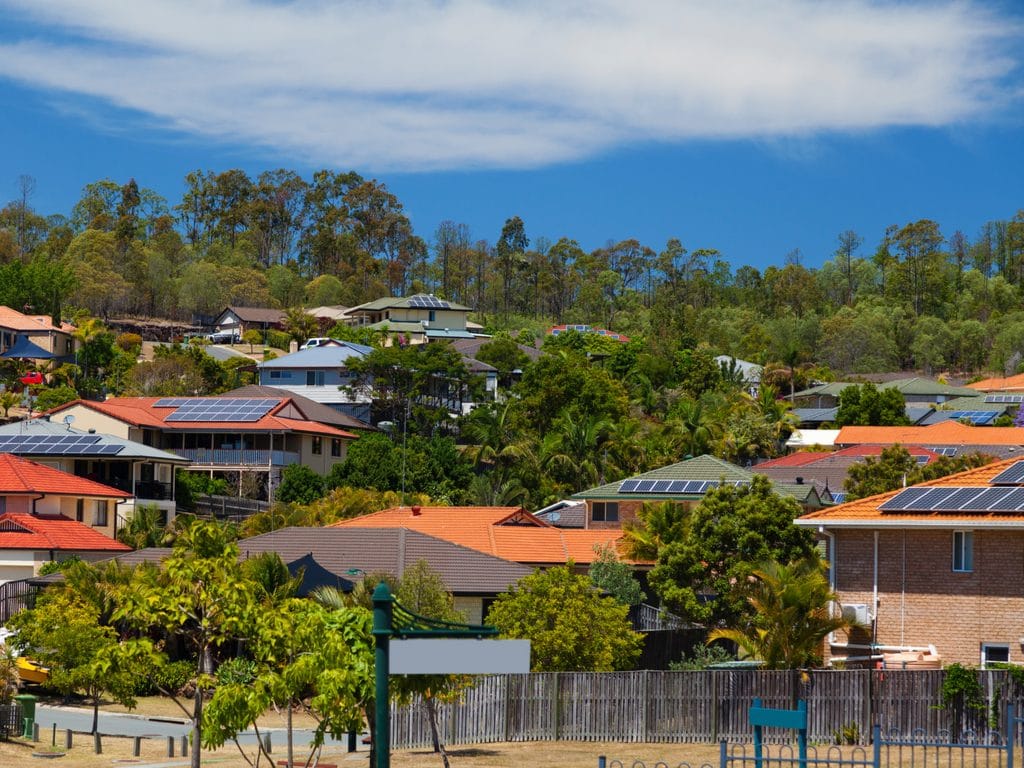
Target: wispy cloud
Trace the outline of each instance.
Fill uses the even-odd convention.
[[[788,0],[722,0],[712,3],[681,0],[546,0],[292,0],[0,0],[7,18],[19,20],[18,35],[0,33],[0,75],[38,89],[89,97],[96,104],[126,108],[167,129],[235,144],[265,147],[317,164],[385,170],[536,166],[573,160],[634,142],[729,138],[783,138],[902,125],[941,126],[996,116],[1021,93],[1010,81],[1020,73],[1021,22],[975,2],[903,2]]]

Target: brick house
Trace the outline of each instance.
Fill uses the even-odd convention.
[[[796,524],[814,529],[826,547],[832,585],[847,615],[858,618],[866,627],[833,637],[829,656],[860,661],[876,660],[884,652],[923,650],[933,645],[944,662],[976,665],[1002,661],[1024,664],[1024,460],[1009,459],[925,483],[801,515]]]
[[[754,476],[754,472],[709,455],[703,455],[628,478],[603,485],[574,494],[571,498],[585,501],[587,508],[585,529],[620,529],[624,522],[635,519],[638,511],[644,503],[657,503],[669,501],[691,506],[700,503],[705,493],[723,482],[741,485],[749,484]],[[773,488],[780,494],[794,498],[806,510],[815,509],[832,502],[828,492],[802,482],[785,483],[773,481]]]

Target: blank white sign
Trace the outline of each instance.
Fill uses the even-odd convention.
[[[390,674],[475,674],[528,673],[530,668],[530,640],[461,639],[421,638],[417,639],[390,639]]]

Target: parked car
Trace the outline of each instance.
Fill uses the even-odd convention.
[[[240,343],[240,335],[237,329],[233,330],[225,330],[217,331],[207,335],[207,338],[211,343],[220,344]]]
[[[330,344],[335,344],[340,343],[336,340],[328,337],[315,337],[308,340],[298,348],[302,350],[309,348],[323,346]]]

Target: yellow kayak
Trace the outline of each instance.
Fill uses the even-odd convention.
[[[36,663],[25,657],[17,657],[17,668],[20,679],[24,682],[40,684],[48,681],[49,677],[49,669]]]

